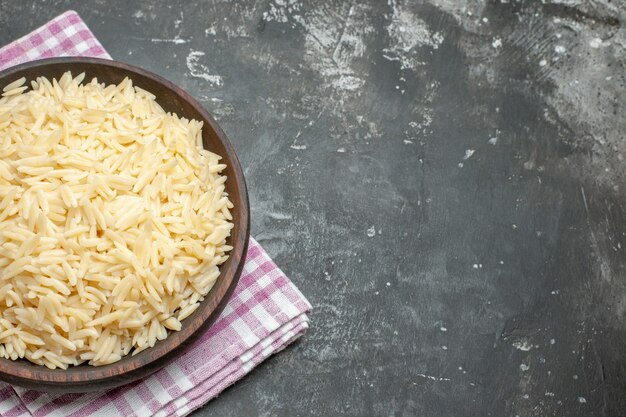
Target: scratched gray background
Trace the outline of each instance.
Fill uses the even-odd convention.
[[[255,1],[6,1],[0,2],[0,40],[4,45],[69,8],[76,9],[114,57],[155,71],[187,89],[213,113],[236,146],[246,172],[251,198],[254,235],[315,305],[311,329],[299,342],[267,361],[196,414],[227,416],[616,416],[626,414],[626,264],[624,159],[626,46],[624,0],[428,1],[259,0]]]

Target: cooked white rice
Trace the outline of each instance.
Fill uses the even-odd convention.
[[[96,366],[115,362],[125,355],[142,351],[181,328],[181,321],[193,313],[215,282],[231,248],[225,243],[232,227],[231,206],[224,184],[227,178],[220,174],[225,167],[218,155],[202,149],[201,122],[166,113],[155,100],[155,96],[125,80],[118,85],[106,85],[95,80],[83,85],[84,73],[74,78],[68,71],[57,81],[38,77],[28,89],[23,78],[5,86],[0,103],[0,357],[15,359],[21,358],[55,369],[86,362]]]

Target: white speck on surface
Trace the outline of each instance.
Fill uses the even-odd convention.
[[[292,219],[292,215],[288,213],[284,213],[275,211],[269,211],[265,214],[269,217],[276,220],[288,220]]]
[[[216,28],[212,26],[210,27],[205,29],[204,34],[205,32],[205,36],[214,35],[218,34],[217,33]]]
[[[556,45],[554,48],[554,51],[557,53],[561,54],[566,52],[566,48],[564,46],[560,45]]]
[[[390,287],[391,285],[390,281],[389,283],[388,281],[386,284],[387,287]]]
[[[492,45],[493,48],[497,49],[501,47],[502,45],[502,41],[501,39],[496,37],[497,38],[493,38]]]
[[[338,78],[332,81],[332,86],[339,91],[353,91],[357,90],[365,84],[364,80],[358,77],[351,75],[340,75]]]
[[[555,339],[553,338],[551,339],[550,340],[550,344],[553,345],[556,343]]]
[[[523,372],[525,372],[529,370],[530,369],[529,365],[523,363],[521,364],[520,365],[520,370]]]
[[[307,148],[307,146],[305,145],[294,145],[296,144],[292,145],[291,144],[290,148],[296,150],[306,150]]]
[[[498,140],[498,138],[497,137],[493,137],[489,139],[488,142],[491,145],[496,145]]]
[[[341,147],[337,149],[337,152],[340,153],[345,153],[346,151],[346,149],[342,147]]]
[[[375,295],[379,295],[379,291],[377,291],[376,290]]]
[[[539,66],[542,67],[547,65],[547,60],[543,59],[539,61]]]
[[[393,61],[399,61],[401,69],[415,69],[424,63],[420,60],[420,47],[429,47],[436,50],[444,40],[443,34],[439,32],[431,32],[428,25],[414,13],[407,8],[393,1],[389,1],[392,8],[391,21],[387,27],[387,33],[390,39],[390,47],[383,49],[383,56],[387,59]]]
[[[592,48],[596,49],[602,47],[600,46],[605,46],[601,38],[596,37],[596,38],[591,39],[589,42],[589,46]]]
[[[376,232],[375,226],[371,226],[367,231],[367,236],[369,237],[373,237],[375,236]]]
[[[479,265],[478,264],[474,264],[472,265],[473,269],[478,269],[479,267]]]
[[[156,43],[167,43],[180,44],[184,44],[189,42],[189,40],[187,39],[179,38],[181,37],[177,35],[173,38],[153,38],[152,37],[151,42]]]
[[[463,168],[464,165],[461,161],[459,164],[458,162],[458,167],[461,168]]]
[[[178,29],[184,21],[184,18],[182,10],[180,13],[180,19],[178,19],[174,20],[174,27]]]
[[[523,397],[525,399],[529,399],[529,395],[528,394],[524,394]]]
[[[578,402],[582,404],[586,403],[587,402],[585,397],[581,397],[583,396],[579,397],[578,398]]]
[[[438,49],[438,46],[442,44],[444,40],[445,39],[443,34],[440,32],[434,32],[432,36],[432,40],[433,40],[435,44],[433,47],[433,49]]]
[[[449,348],[445,345],[444,344],[441,348],[443,349],[441,350],[446,350]]]
[[[449,378],[437,377],[419,373],[421,374],[417,374],[417,376],[435,381],[450,381],[450,379]]]
[[[546,391],[544,395],[549,397],[553,397],[556,395],[552,392]]]
[[[503,262],[505,261],[501,260],[499,261],[500,265],[503,265],[505,263]]]
[[[463,160],[467,160],[468,159],[475,153],[475,150],[473,149],[467,149],[463,158]]]
[[[443,326],[441,326],[440,329],[440,331],[445,332],[447,331],[447,328]]]
[[[578,380],[579,376],[578,378],[578,375],[573,375],[573,379],[576,380]]]
[[[365,80],[357,75],[356,67],[366,52],[366,36],[374,30],[369,23],[369,15],[370,7],[363,4],[357,4],[350,7],[348,15],[344,17],[343,25],[339,28],[329,23],[337,17],[324,10],[319,10],[305,15],[301,13],[299,3],[292,0],[269,6],[276,9],[275,16],[269,15],[269,19],[285,23],[291,16],[296,23],[302,27],[305,35],[305,58],[311,67],[323,77],[324,83],[341,93],[349,93],[357,91],[365,84]],[[268,20],[268,16],[264,15],[264,20]]]
[[[143,11],[139,10],[134,13],[133,12],[133,17],[137,19],[139,19],[144,17],[144,15]]]
[[[515,224],[513,224],[512,227],[513,229],[517,229],[517,225]]]
[[[269,10],[263,13],[262,18],[265,22],[270,22],[274,21],[280,23],[287,23],[289,20],[289,16],[294,12],[298,11],[300,6],[298,2],[291,0],[284,1],[282,0],[277,0],[279,1],[269,3]],[[295,15],[293,20],[298,20]]]
[[[533,347],[533,345],[526,340],[522,340],[524,341],[520,341],[512,343],[512,346],[521,351],[530,351]]]
[[[186,62],[188,70],[191,76],[202,79],[206,81],[210,84],[218,87],[223,85],[223,81],[221,75],[214,75],[210,74],[209,68],[200,62],[200,58],[206,54],[201,51],[196,51],[192,50],[186,58]]]
[[[405,139],[403,140],[404,144],[413,144],[413,141]]]

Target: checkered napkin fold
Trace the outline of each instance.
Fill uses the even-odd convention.
[[[52,395],[16,387],[0,382],[0,417],[32,416],[72,416],[79,417],[91,415],[104,416],[183,416],[200,407],[243,376],[271,354],[278,352],[301,335],[308,327],[307,313],[311,308],[309,302],[273,262],[259,244],[251,237],[246,261],[240,281],[224,311],[214,324],[186,353],[158,372],[140,381],[103,393]],[[0,70],[26,61],[57,56],[87,56],[111,59],[76,12],[68,11],[26,36],[0,49]]]

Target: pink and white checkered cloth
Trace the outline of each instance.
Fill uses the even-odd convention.
[[[268,256],[261,246],[251,237],[246,261],[240,281],[231,299],[214,325],[184,354],[169,365],[146,379],[104,393],[52,395],[16,387],[0,382],[0,417],[84,416],[183,416],[200,407],[247,373],[271,354],[278,352],[297,338],[309,327],[307,313],[311,308],[309,302]],[[73,56],[110,57],[75,11],[68,11],[26,36],[0,49],[0,70],[27,61],[46,57]]]

